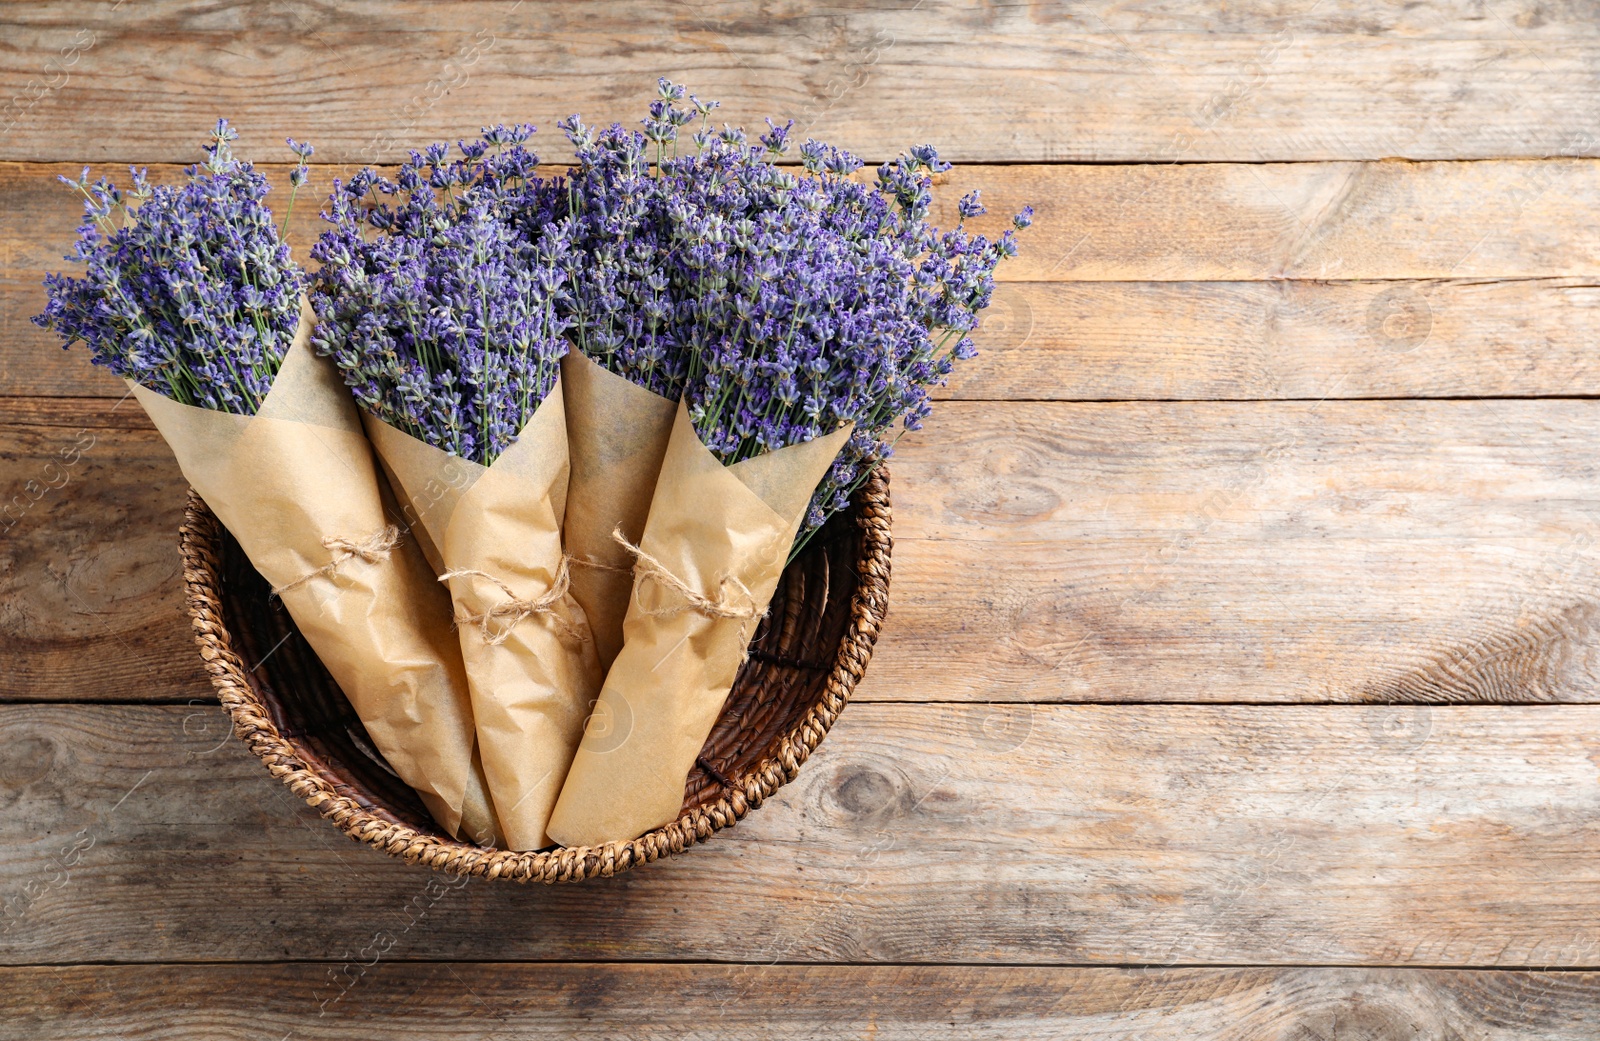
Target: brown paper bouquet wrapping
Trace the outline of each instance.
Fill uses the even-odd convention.
[[[571,590],[588,617],[601,669],[608,669],[622,647],[624,621],[632,594],[632,554],[613,535],[619,531],[630,544],[640,540],[677,410],[677,403],[610,371],[575,349],[562,359],[571,473],[564,525],[566,547],[575,564],[571,574]]]
[[[485,844],[496,839],[496,828],[478,758],[462,656],[451,628],[450,604],[414,540],[384,510],[382,484],[352,399],[333,365],[308,348],[312,317],[304,310],[295,338],[259,411],[250,417],[180,403],[130,381],[130,388],[174,452],[186,479],[234,536],[254,567],[270,582],[307,641],[356,710],[372,740],[396,774],[419,793],[432,816],[451,835]]]
[[[567,588],[570,573],[560,540],[569,472],[562,386],[559,380],[510,445],[490,466],[457,457],[365,414],[367,432],[404,502],[407,517],[426,537],[423,543],[436,569],[448,578],[470,690],[479,750],[494,809],[508,849],[532,850],[547,846],[546,825],[602,677],[584,613]]]
[[[726,466],[704,446],[680,403],[636,555],[631,602],[625,618],[623,648],[612,665],[549,822],[550,838],[569,847],[629,839],[675,819],[682,804],[687,776],[727,698],[758,620],[770,601],[815,488],[851,434],[851,428]]]

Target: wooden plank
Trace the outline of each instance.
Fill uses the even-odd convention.
[[[1050,283],[1001,283],[976,338],[981,354],[960,368],[943,396],[971,400],[1217,400],[1568,396],[1600,394],[1600,373],[1592,346],[1600,337],[1600,290],[1588,279],[1495,280]]]
[[[199,663],[182,598],[182,581],[176,534],[186,489],[164,442],[132,398],[120,403],[111,399],[68,405],[34,402],[32,408],[0,409],[6,433],[0,464],[0,629],[5,642],[3,687],[8,695],[96,699],[214,699],[214,693]],[[49,409],[49,425],[38,422]]]
[[[1277,403],[947,405],[896,459],[896,572],[891,611],[862,695],[892,699],[1027,700],[1461,701],[1593,700],[1600,696],[1595,660],[1600,508],[1594,482],[1600,411],[1589,401],[1329,402]]]
[[[992,1033],[1021,1039],[1070,1037],[1082,1041],[1191,1041],[1196,1038],[1265,1037],[1318,1041],[1469,1037],[1477,1041],[1589,1041],[1600,1000],[1600,974],[1398,969],[1123,969],[1018,967],[593,964],[413,964],[377,962],[344,970],[320,965],[94,966],[0,970],[0,1038],[18,1041],[176,1041],[193,1038],[294,1038],[307,1041],[418,1036],[453,1041],[557,1038],[744,1039],[872,1038],[876,1041],[965,1040]]]
[[[510,883],[447,883],[343,838],[296,800],[237,744],[201,727],[219,713],[176,706],[0,706],[5,813],[0,816],[0,963],[368,960],[375,941],[387,960],[581,960],[1142,965],[1291,964],[1559,969],[1600,967],[1600,884],[1596,706],[1111,706],[976,707],[854,704],[798,779],[735,829],[701,848],[616,879],[532,892]]]
[[[933,5],[920,10],[921,24],[931,29],[946,21],[966,29],[974,28],[978,20],[1014,19],[1023,24],[1135,34],[1166,34],[1182,31],[1246,34],[1255,29],[1288,29],[1321,35],[1448,35],[1464,39],[1500,40],[1509,27],[1525,37],[1550,41],[1590,39],[1600,36],[1600,28],[1576,11],[1541,8],[1535,0],[1508,0],[1490,17],[1468,3],[1450,0],[1422,8],[1362,0],[1327,0],[1304,8],[1273,0],[1242,0],[1223,11],[1198,9],[1179,0],[1131,0],[1113,7],[983,11],[974,16]],[[167,0],[123,7],[112,1],[117,24],[128,31],[153,32],[180,30],[219,32],[292,27],[297,4],[285,4],[273,12],[203,8]],[[522,6],[514,0],[461,0],[449,15],[423,0],[353,0],[342,8],[349,20],[383,21],[386,31],[402,35],[461,29],[461,13],[508,14]],[[69,26],[107,13],[93,0],[61,0],[48,6],[20,4],[6,16],[6,24],[39,28]],[[744,5],[718,0],[698,5],[698,12],[713,20],[718,14],[749,14]],[[617,23],[639,12],[660,16],[646,5],[617,2],[608,5]],[[769,24],[796,24],[812,13],[798,8],[773,11]],[[898,9],[883,8],[853,12],[868,17],[906,14]],[[608,26],[592,18],[586,23],[596,35],[605,32]],[[329,18],[338,13],[315,12]]]
[[[544,127],[575,109],[593,118],[636,119],[659,71],[725,102],[726,118],[758,126],[764,116],[796,118],[801,127],[877,159],[893,148],[932,139],[963,160],[1124,161],[1539,157],[1589,148],[1600,105],[1592,74],[1600,46],[1586,11],[1519,0],[1485,9],[1462,0],[1416,15],[1402,5],[1361,2],[1285,6],[1264,0],[1201,13],[1161,0],[1080,10],[1057,5],[768,8],[729,2],[663,5],[630,0],[595,12],[548,4],[482,2],[451,5],[448,14],[420,3],[324,5],[298,1],[236,10],[170,0],[152,4],[59,4],[38,12],[7,4],[0,61],[0,158],[177,160],[220,111],[268,139],[308,138],[339,161],[392,160],[406,143],[453,137],[489,121],[530,119]],[[143,97],[138,119],[127,119],[128,97]]]
[[[996,232],[1023,204],[1034,204],[1037,220],[1022,236],[1022,253],[999,268],[1000,277],[1014,281],[1142,281],[1391,279],[1580,277],[1600,274],[1600,247],[1594,236],[1575,234],[1574,216],[1600,208],[1600,160],[1551,159],[1539,161],[1198,164],[1132,166],[964,165],[940,177],[933,220],[942,225],[956,224],[955,202],[967,191],[981,188],[989,213],[968,222],[975,231]],[[61,267],[82,209],[72,192],[54,178],[79,175],[82,164],[0,164],[6,276],[20,283]],[[290,240],[304,245],[321,229],[317,209],[333,180],[355,168],[317,166],[290,223]],[[154,166],[152,180],[180,180],[178,167]],[[272,158],[273,144],[253,141],[259,158]],[[261,164],[281,184],[284,167]]]
[[[971,188],[981,188],[989,214],[970,223],[977,230],[999,229],[1024,204],[1035,205],[1036,221],[1024,236],[1021,254],[1001,267],[999,277],[1016,281],[1061,280],[1166,281],[1296,279],[1486,278],[1588,276],[1600,269],[1600,237],[1574,233],[1600,201],[1600,161],[1550,158],[1542,161],[1435,163],[1404,162],[1107,166],[1012,166],[1002,178],[992,167],[964,166],[951,171],[937,200],[939,223],[954,223],[956,201]]]
[[[1039,208],[1020,257],[1001,268],[1002,283],[984,338],[997,361],[979,361],[958,392],[969,397],[1321,397],[1325,373],[1348,375],[1333,396],[1535,395],[1592,393],[1596,377],[1578,378],[1592,334],[1593,283],[1600,270],[1600,237],[1573,234],[1572,215],[1600,209],[1600,161],[1536,162],[960,168],[939,191],[946,207],[967,188],[983,187],[993,212],[974,223],[991,231],[1026,201]],[[80,206],[55,177],[79,172],[76,165],[5,164],[0,176],[0,394],[121,394],[120,384],[60,349],[57,340],[28,321],[43,307],[42,275],[64,267]],[[290,238],[302,253],[319,230],[318,201],[342,168],[320,167],[291,221]],[[177,168],[164,167],[155,176],[175,179]],[[1267,278],[1271,287],[1239,284]]]
[[[907,437],[894,462],[896,569],[885,633],[858,696],[867,700],[1380,702],[1384,701],[1600,701],[1595,649],[1600,638],[1600,501],[1594,480],[1600,451],[1600,403],[1553,401],[1215,403],[941,403],[925,432]],[[8,399],[0,418],[16,425],[0,467],[6,569],[0,571],[0,622],[10,640],[0,700],[178,699],[208,695],[183,615],[175,539],[185,487],[157,434],[107,401]],[[61,452],[92,436],[79,464],[65,467]]]
[[[1594,364],[1593,344],[1600,339],[1600,291],[1590,279],[1372,281],[1368,282],[1001,282],[976,338],[980,351],[936,397],[975,400],[1216,400],[1578,396],[1600,395],[1600,365]],[[124,386],[89,364],[82,348],[62,352],[51,337],[28,325],[0,354],[0,394],[122,396]],[[43,298],[20,301],[21,290],[11,298],[13,316],[37,312]]]

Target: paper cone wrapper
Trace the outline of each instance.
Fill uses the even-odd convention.
[[[612,665],[548,827],[551,838],[569,847],[628,840],[677,818],[683,802],[687,777],[727,699],[759,617],[712,617],[688,603],[679,592],[640,569],[624,627],[624,646]],[[816,487],[850,436],[850,428],[726,467],[702,444],[680,403],[643,534],[640,559],[653,558],[683,584],[708,600],[750,604],[757,616],[765,612],[787,560],[787,555]]]
[[[610,371],[578,351],[564,357],[562,368],[571,471],[564,525],[565,545],[574,562],[570,588],[588,618],[602,670],[608,669],[622,647],[624,622],[632,593],[632,555],[612,537],[618,529],[635,545],[641,539],[678,404]]]
[[[544,830],[602,678],[584,612],[569,593],[547,609],[520,619],[490,617],[486,633],[481,618],[512,599],[535,601],[556,585],[563,560],[561,536],[569,470],[562,390],[559,380],[511,445],[489,467],[453,456],[370,416],[363,416],[369,436],[405,503],[405,514],[420,526],[443,572],[475,571],[449,579],[482,765],[507,848],[531,851],[549,844]]]
[[[301,632],[353,706],[372,740],[396,774],[418,792],[438,824],[451,835],[486,844],[495,840],[495,824],[476,754],[468,688],[447,597],[413,539],[404,538],[373,562],[352,556],[327,573],[337,551],[324,544],[324,538],[362,542],[380,536],[396,519],[385,514],[379,478],[352,399],[332,363],[310,350],[311,317],[307,311],[270,391],[256,416],[244,416],[182,404],[129,381],[131,390],[173,450],[187,480],[236,539],[254,567],[272,584]]]

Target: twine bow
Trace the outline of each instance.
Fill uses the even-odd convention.
[[[720,577],[716,599],[707,596],[689,585],[667,568],[660,560],[629,541],[618,528],[613,531],[613,539],[634,557],[636,578],[633,591],[634,606],[647,616],[660,617],[680,613],[684,607],[648,608],[638,600],[639,576],[651,578],[678,595],[687,606],[710,618],[752,619],[763,613],[757,606],[754,596],[745,584],[731,574]]]
[[[358,559],[368,564],[373,564],[387,558],[388,554],[404,538],[399,526],[391,525],[378,532],[359,541],[339,536],[327,536],[321,539],[321,544],[332,552],[332,557],[327,564],[289,583],[271,589],[272,595],[277,596],[306,584],[317,578],[336,574],[345,563],[353,559]]]
[[[457,616],[458,623],[478,625],[486,645],[498,646],[508,639],[514,626],[535,615],[548,613],[568,595],[570,582],[569,558],[563,555],[550,588],[535,598],[521,598],[505,583],[491,574],[475,569],[461,569],[449,571],[440,576],[439,581],[444,582],[456,577],[480,577],[498,587],[507,598],[478,614],[462,614]],[[562,634],[575,639],[586,639],[587,635],[561,616],[552,616]]]

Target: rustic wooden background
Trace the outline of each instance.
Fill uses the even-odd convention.
[[[1592,0],[1250,0],[1215,6],[1164,0],[955,4],[934,0],[553,3],[108,2],[0,3],[0,273],[0,1038],[896,1038],[1590,1039],[1600,1035],[1600,576],[1600,282],[1600,11]],[[979,337],[983,351],[896,465],[896,572],[889,626],[860,695],[800,779],[740,827],[692,853],[601,884],[545,890],[435,878],[348,842],[275,782],[227,734],[188,636],[175,535],[185,488],[160,439],[118,386],[27,324],[76,226],[76,203],[52,178],[83,163],[188,163],[217,115],[233,118],[254,156],[278,160],[288,134],[319,147],[317,178],[495,121],[532,120],[559,161],[558,117],[633,118],[661,73],[724,102],[731,121],[778,115],[877,160],[925,139],[959,162],[944,197],[981,185],[996,214],[1031,200],[1039,215]],[[304,204],[293,234],[303,247],[317,222]]]

